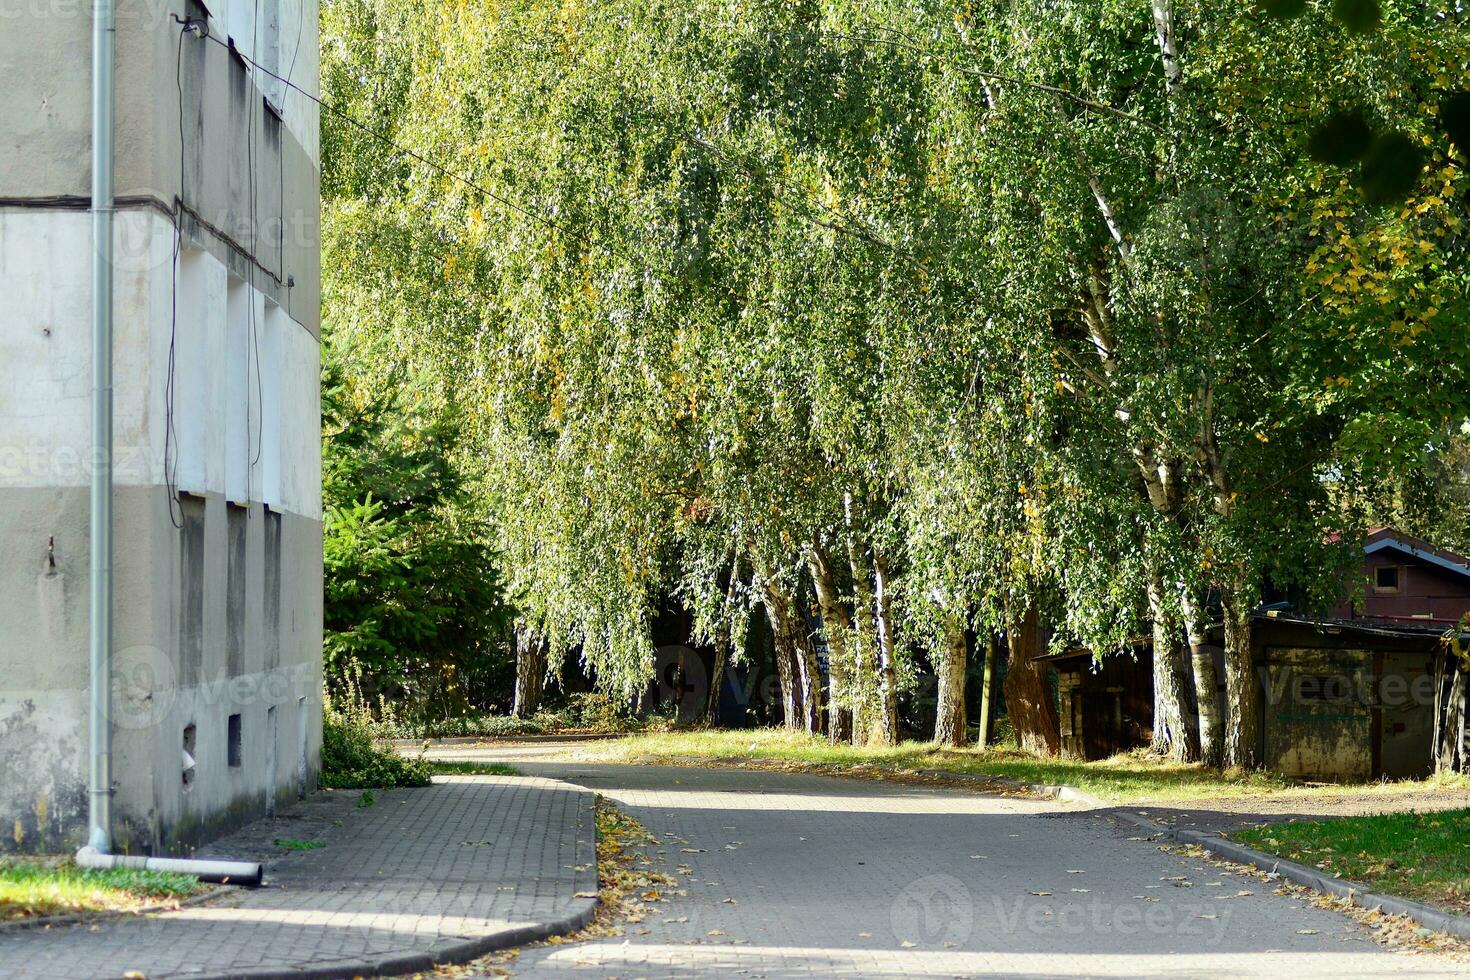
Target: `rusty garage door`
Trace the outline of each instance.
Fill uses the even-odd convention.
[[[1265,745],[1268,768],[1287,775],[1320,780],[1368,779],[1373,775],[1373,714],[1368,682],[1373,659],[1369,651],[1357,650],[1271,647],[1266,649],[1267,680],[1265,722]]]

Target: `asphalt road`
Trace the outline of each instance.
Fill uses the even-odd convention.
[[[1165,851],[1134,828],[1072,805],[926,786],[749,770],[554,762],[557,745],[533,745],[443,746],[437,756],[512,763],[525,772],[585,785],[614,800],[660,839],[661,869],[683,881],[682,890],[618,938],[527,949],[510,968],[520,977],[831,977],[1370,977],[1398,975],[1464,977],[1467,967],[1436,956],[1391,951],[1346,916],[1279,894],[1268,883]]]

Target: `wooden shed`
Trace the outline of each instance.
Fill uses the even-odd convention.
[[[1306,780],[1337,781],[1420,777],[1432,772],[1438,668],[1446,662],[1444,627],[1426,623],[1320,619],[1267,610],[1253,617],[1253,657],[1261,690],[1261,748],[1267,769]],[[1089,650],[1076,648],[1042,658],[1056,670],[1060,735],[1064,754],[1090,761],[1147,745],[1152,735],[1153,680],[1151,639],[1139,638],[1127,650],[1098,659]],[[1224,678],[1218,627],[1211,634],[1217,658],[1217,677]]]
[[[1144,639],[1135,642],[1127,651],[1096,659],[1091,649],[1077,648],[1042,657],[1057,673],[1058,714],[1062,752],[1069,757],[1090,760],[1104,758],[1148,743],[1151,737],[1153,711],[1152,642]]]
[[[1257,617],[1254,633],[1256,659],[1263,687],[1263,744],[1266,767],[1286,775],[1327,781],[1423,777],[1432,771],[1437,663],[1444,660],[1443,627],[1339,620],[1317,620],[1278,615]]]

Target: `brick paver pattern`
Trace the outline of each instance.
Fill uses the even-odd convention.
[[[1135,827],[1055,801],[985,795],[945,788],[753,770],[544,762],[531,751],[447,746],[440,753],[461,758],[506,759],[521,769],[592,787],[617,802],[659,838],[662,869],[680,879],[687,894],[655,905],[656,913],[610,940],[526,949],[511,967],[517,977],[681,977],[731,975],[755,977],[1289,977],[1466,976],[1466,967],[1433,956],[1397,954],[1377,944],[1351,918],[1275,893],[1271,884],[1164,851]]]
[[[540,778],[448,776],[426,789],[375,791],[373,805],[359,808],[355,790],[317,794],[294,808],[211,846],[205,854],[269,858],[266,888],[232,891],[220,900],[168,913],[69,927],[0,934],[0,977],[51,980],[114,978],[135,970],[152,980],[341,965],[341,976],[353,976],[355,967],[399,952],[428,951],[563,914],[578,890],[595,886],[593,794]],[[290,852],[272,842],[277,839],[321,840],[325,847]]]

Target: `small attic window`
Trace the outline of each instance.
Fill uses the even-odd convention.
[[[1401,570],[1399,566],[1393,565],[1382,565],[1376,567],[1374,573],[1374,593],[1398,593],[1400,589],[1400,578]]]

